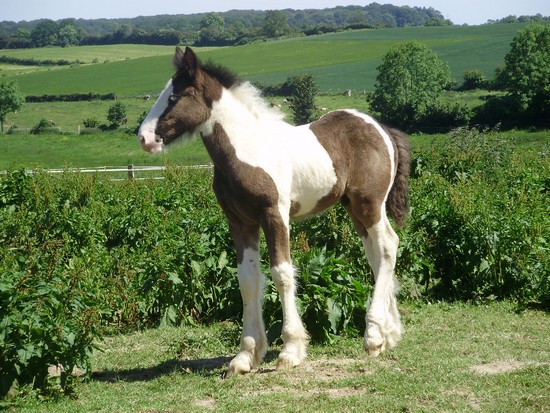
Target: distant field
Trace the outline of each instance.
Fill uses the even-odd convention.
[[[424,42],[449,64],[455,78],[460,81],[465,70],[476,68],[482,70],[487,77],[492,77],[496,67],[503,64],[512,39],[526,24],[501,24],[482,26],[430,27],[364,30],[297,38],[273,42],[259,43],[236,47],[196,49],[202,59],[212,59],[229,67],[245,78],[271,83],[282,82],[290,75],[304,72],[313,73],[322,91],[342,91],[346,89],[372,90],[375,82],[376,68],[389,48],[401,42],[415,39]],[[174,47],[119,45],[114,46],[38,49],[23,51],[0,51],[0,53],[40,59],[58,58],[77,59],[88,62],[96,58],[101,62],[107,60],[111,62],[28,73],[17,75],[11,71],[0,71],[0,76],[16,77],[22,91],[27,94],[51,94],[95,91],[101,93],[114,92],[123,97],[140,95],[159,91],[173,71],[170,63]]]
[[[78,47],[49,47],[37,49],[30,49],[0,50],[0,56],[5,56],[23,59],[34,59],[38,61],[51,60],[67,60],[71,62],[77,61],[81,64],[104,63],[168,54],[172,53],[174,48],[170,46],[140,45],[131,44],[129,45],[84,46]],[[16,66],[0,64],[0,75],[14,74],[18,74],[26,72],[49,71],[56,68],[49,66]]]

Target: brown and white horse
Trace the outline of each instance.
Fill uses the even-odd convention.
[[[385,215],[387,209],[398,225],[403,224],[407,213],[407,182],[409,170],[409,151],[406,137],[397,131],[383,127],[370,117],[354,110],[331,111],[312,124],[296,127],[284,122],[281,114],[268,106],[254,87],[246,82],[241,82],[224,68],[211,64],[201,64],[193,51],[177,48],[174,63],[177,69],[140,127],[139,140],[144,150],[155,154],[179,136],[199,133],[214,164],[214,190],[219,203],[226,214],[237,251],[239,283],[244,306],[243,329],[239,353],[230,361],[228,375],[246,373],[260,364],[267,350],[267,341],[262,314],[264,278],[260,271],[259,252],[259,228],[264,232],[269,253],[271,274],[280,295],[283,311],[283,347],[278,359],[277,368],[291,368],[299,365],[305,358],[308,339],[295,303],[295,271],[291,263],[289,240],[289,219],[317,213],[340,201],[347,210],[362,241],[376,280],[370,307],[367,314],[364,341],[365,350],[374,355],[395,346],[403,333],[395,297],[398,286],[394,275],[398,238]]]

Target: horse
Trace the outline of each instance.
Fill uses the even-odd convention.
[[[282,346],[277,362],[276,369],[290,369],[300,365],[305,358],[309,338],[296,306],[295,270],[291,263],[289,226],[290,220],[316,214],[339,202],[345,207],[363,244],[366,256],[376,279],[370,306],[365,316],[366,324],[363,342],[364,349],[373,356],[394,347],[403,335],[396,299],[398,284],[394,274],[399,240],[388,219],[387,211],[398,226],[403,226],[408,214],[408,183],[410,152],[407,136],[398,131],[381,125],[368,115],[349,109],[331,111],[309,125],[295,126],[286,123],[281,112],[269,105],[253,85],[241,80],[226,68],[211,62],[202,63],[191,48],[177,49],[173,60],[176,70],[141,125],[137,134],[142,148],[149,153],[160,152],[178,137],[188,138],[199,134],[214,165],[213,187],[217,200],[226,216],[237,254],[238,281],[243,303],[243,328],[238,352],[229,363],[227,376],[245,374],[258,367],[266,354],[268,345],[262,313],[264,278],[260,269],[259,242],[260,227],[265,236],[272,279],[279,293],[283,311]]]

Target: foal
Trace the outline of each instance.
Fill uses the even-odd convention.
[[[143,149],[151,153],[158,152],[179,136],[199,133],[214,164],[213,189],[227,218],[237,252],[239,283],[244,306],[243,329],[239,353],[230,362],[228,375],[246,373],[260,364],[267,350],[267,341],[262,314],[264,278],[260,271],[259,252],[259,229],[263,230],[268,248],[272,278],[279,292],[283,310],[283,347],[278,359],[277,368],[284,369],[298,366],[305,359],[308,339],[295,303],[295,272],[291,263],[289,240],[289,219],[318,213],[339,201],[346,208],[362,241],[376,281],[371,305],[366,316],[364,347],[372,356],[395,346],[403,333],[395,297],[398,286],[394,276],[398,238],[386,217],[386,208],[399,226],[403,224],[407,213],[407,181],[409,170],[409,151],[406,137],[397,131],[385,128],[366,115],[353,110],[339,110],[331,112],[312,124],[296,127],[284,122],[280,113],[273,110],[261,99],[258,91],[248,83],[241,82],[224,68],[211,64],[201,64],[192,50],[177,48],[174,60],[176,71],[140,127],[139,139]]]

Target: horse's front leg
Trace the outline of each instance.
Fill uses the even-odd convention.
[[[267,214],[262,223],[270,256],[271,272],[272,278],[280,296],[283,313],[283,325],[282,329],[283,347],[278,359],[277,369],[288,369],[298,366],[304,360],[309,337],[303,325],[297,309],[295,297],[295,272],[291,263],[288,219],[283,219],[278,210]]]
[[[262,305],[264,285],[264,277],[260,270],[259,255],[259,227],[244,228],[230,224],[237,251],[239,284],[243,302],[243,329],[239,352],[230,362],[227,376],[238,374],[244,374],[250,372],[252,368],[256,368],[262,362],[267,350],[267,341],[262,313]]]

